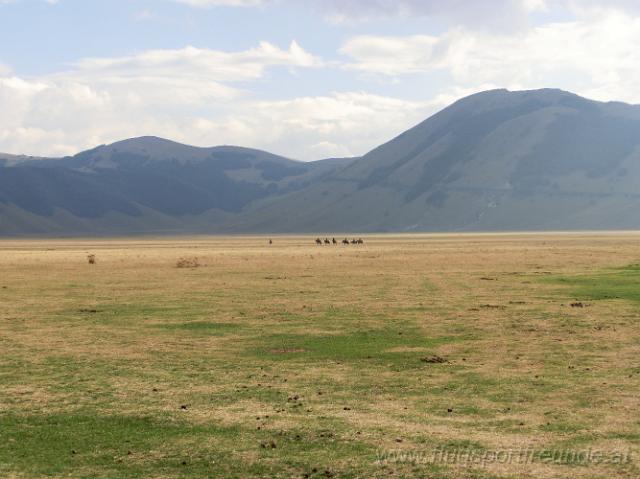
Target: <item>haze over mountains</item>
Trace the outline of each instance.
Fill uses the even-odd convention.
[[[582,229],[640,229],[640,106],[592,101],[564,91],[549,89],[519,92],[493,90],[473,95],[457,102],[361,158],[299,162],[262,151],[237,147],[196,148],[153,137],[130,139],[59,159],[48,159],[0,155],[0,235],[171,233],[228,233],[424,231],[563,230]]]

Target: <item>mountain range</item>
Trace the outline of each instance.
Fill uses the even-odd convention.
[[[191,147],[156,137],[133,138],[61,158],[41,158],[0,154],[0,235],[119,235],[123,234],[345,232],[428,231],[591,230],[640,229],[640,106],[614,102],[596,102],[559,89],[524,91],[492,90],[465,97],[362,157],[301,162],[254,149],[229,146],[206,148]]]

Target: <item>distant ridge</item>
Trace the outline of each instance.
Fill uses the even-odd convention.
[[[640,229],[640,107],[617,102],[599,103],[559,89],[524,91],[491,90],[464,98],[360,158],[303,163],[254,149],[229,146],[198,148],[155,137],[135,138],[99,147],[62,159],[36,159],[0,154],[0,235],[237,232],[247,233],[347,231],[476,231],[515,230]]]

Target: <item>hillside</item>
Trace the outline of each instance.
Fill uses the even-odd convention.
[[[197,148],[154,137],[141,137],[106,145],[62,159],[23,159],[9,163],[0,169],[0,234],[117,234],[155,232],[191,232],[210,231],[223,224],[225,219],[241,212],[250,202],[302,189],[346,162],[338,161],[303,163],[258,150],[228,146]]]
[[[0,155],[0,234],[98,234],[211,232],[446,231],[617,229],[640,229],[640,107],[616,102],[606,103],[592,101],[564,91],[548,89],[516,92],[495,89],[462,99],[358,159],[335,159],[304,163],[257,150],[235,147],[197,148],[153,137],[137,138],[103,146],[62,159],[35,159]]]
[[[598,103],[560,90],[514,91],[494,90],[464,98],[389,142],[377,148],[338,172],[286,197],[264,202],[235,226],[240,230],[270,228],[281,231],[439,231],[542,230],[640,228],[640,107],[617,103]]]

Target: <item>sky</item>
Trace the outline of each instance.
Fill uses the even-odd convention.
[[[362,155],[465,95],[493,88],[521,89],[560,88],[597,100],[640,103],[640,1],[634,0],[125,0],[0,0],[0,152],[59,157],[134,136],[154,135],[197,146],[228,144],[258,148],[299,160]]]

